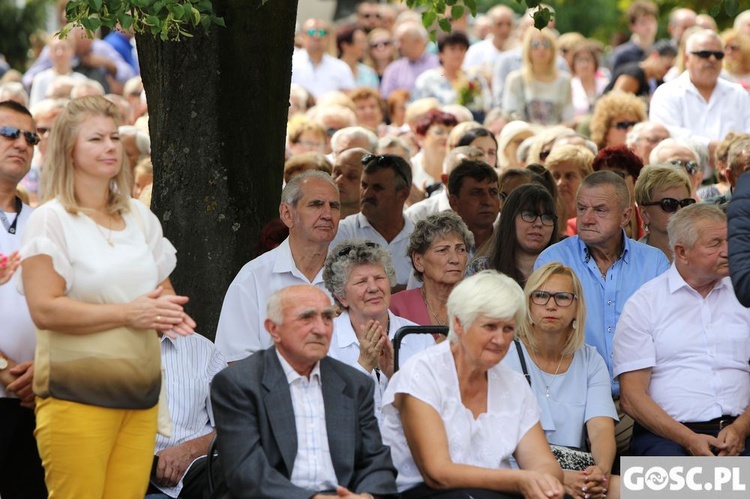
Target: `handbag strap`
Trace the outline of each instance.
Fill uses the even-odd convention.
[[[527,380],[531,387],[531,378],[527,368],[527,365],[522,350],[520,341],[516,339],[512,340],[514,341],[521,366],[523,373]]]

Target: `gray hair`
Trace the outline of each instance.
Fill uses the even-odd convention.
[[[339,147],[339,143],[345,139],[356,140],[363,140],[367,142],[367,146],[366,148],[371,154],[377,150],[378,142],[378,138],[375,133],[361,126],[352,126],[350,127],[342,128],[334,133],[330,140],[331,149],[336,153],[340,153]]]
[[[742,171],[747,164],[750,157],[750,138],[742,138],[732,144],[729,149],[727,160],[727,164],[732,173],[735,183],[738,179],[737,176],[742,174]]]
[[[469,329],[478,316],[483,315],[496,319],[515,319],[516,324],[520,326],[526,315],[526,301],[521,287],[511,278],[494,270],[485,270],[463,280],[456,285],[449,296],[447,303],[447,307],[449,319],[449,333],[448,338],[451,343],[455,343],[459,340],[455,328],[455,320],[458,319],[464,329]]]
[[[402,23],[397,26],[394,32],[394,38],[399,39],[404,35],[408,35],[421,38],[425,43],[429,38],[429,34],[428,32],[421,23],[408,21]]]
[[[406,253],[407,257],[411,260],[415,276],[420,282],[423,281],[423,273],[416,269],[413,258],[413,253],[425,254],[434,242],[444,238],[450,235],[455,235],[462,239],[468,251],[474,244],[474,237],[460,216],[456,213],[452,211],[444,211],[429,216],[425,219],[419,221],[415,226],[411,233]]]
[[[118,127],[119,136],[127,135],[135,137],[135,143],[141,157],[151,155],[151,143],[149,135],[140,128],[133,125],[122,125]]]
[[[281,197],[281,203],[295,207],[304,194],[302,184],[308,179],[319,179],[325,181],[335,188],[338,193],[338,188],[330,174],[317,170],[309,170],[294,176],[288,183],[287,183],[282,192]]]
[[[722,40],[719,34],[713,31],[705,29],[700,29],[691,34],[688,38],[686,42],[685,49],[685,53],[693,52],[695,43],[700,39],[713,39],[718,40],[723,50],[724,45]]]
[[[614,172],[607,170],[599,170],[588,175],[582,180],[577,195],[584,188],[591,188],[605,186],[613,186],[621,208],[624,210],[631,205],[630,194],[629,189],[624,179]]]
[[[29,96],[21,82],[10,82],[2,83],[0,86],[0,101],[11,100],[15,97],[23,100],[23,105],[28,107],[29,100]]]
[[[274,324],[279,325],[283,323],[283,298],[284,300],[283,292],[285,288],[282,288],[272,293],[267,302],[266,307],[266,315]]]
[[[322,276],[326,287],[332,295],[337,305],[343,309],[347,308],[341,302],[339,298],[344,297],[345,293],[344,289],[351,272],[356,266],[369,264],[382,266],[388,278],[391,287],[396,286],[396,276],[391,257],[390,252],[375,242],[360,240],[351,241],[347,240],[336,245],[330,252],[326,260]]]
[[[691,143],[685,140],[669,138],[662,141],[654,147],[649,156],[649,163],[652,164],[663,163],[667,162],[665,158],[660,157],[662,150],[670,146],[677,146],[685,148],[692,152],[697,162],[700,162],[700,156]]]
[[[652,121],[642,121],[633,126],[627,133],[626,138],[626,145],[631,149],[635,146],[643,131],[649,127],[653,127],[655,125],[659,125],[663,127],[669,133],[668,129],[662,125]]]
[[[704,203],[697,203],[678,210],[670,219],[667,228],[670,248],[674,249],[678,244],[688,248],[692,248],[698,240],[699,234],[697,226],[700,221],[706,220],[721,223],[726,223],[726,214],[717,206]]]

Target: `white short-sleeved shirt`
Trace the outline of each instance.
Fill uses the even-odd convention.
[[[673,263],[668,271],[643,285],[626,303],[617,324],[613,347],[614,375],[646,368],[652,368],[648,394],[670,417],[680,422],[695,422],[706,421],[725,415],[740,415],[750,404],[750,311],[737,301],[729,276],[722,279],[704,298],[685,282]]]
[[[274,344],[264,326],[267,300],[276,291],[292,285],[311,284],[322,290],[330,297],[322,277],[322,267],[311,283],[296,266],[287,237],[280,246],[245,264],[230,285],[225,296],[216,332],[216,345],[229,362],[240,360],[260,350],[266,349]]]
[[[299,50],[293,55],[292,66],[292,83],[299,84],[315,97],[319,98],[328,92],[349,90],[355,87],[354,78],[351,69],[346,63],[327,54],[323,54],[321,61],[318,65],[314,64],[305,50]]]
[[[35,329],[28,308],[25,297],[17,292],[16,288],[12,281],[0,286],[0,316],[2,323],[0,338],[0,350],[7,357],[19,363],[33,360],[36,342]],[[21,211],[16,222],[16,234],[10,234],[0,222],[0,254],[7,256],[20,249],[23,232],[32,210],[28,205],[22,205]],[[5,212],[6,218],[12,225],[18,214]],[[3,386],[0,382],[0,398],[9,397]]]
[[[449,342],[445,341],[413,357],[393,377],[383,397],[383,418],[381,429],[384,443],[390,446],[394,465],[398,470],[397,485],[400,492],[410,489],[424,481],[413,459],[404,435],[399,414],[393,403],[398,392],[408,394],[428,404],[438,412],[443,420],[449,446],[450,457],[453,463],[493,469],[511,469],[511,458],[522,438],[539,420],[539,410],[535,397],[524,377],[499,363],[488,371],[487,412],[474,419],[473,413],[462,404],[455,364]]]
[[[410,257],[407,257],[406,252],[408,246],[410,235],[415,225],[405,215],[403,228],[389,244],[380,233],[375,230],[365,216],[361,212],[349,216],[340,222],[337,234],[330,246],[331,250],[340,242],[347,240],[365,240],[375,242],[389,251],[396,272],[397,284],[406,285],[413,269]]]
[[[382,397],[388,385],[389,380],[382,372],[378,375],[374,372],[367,372],[358,362],[360,351],[359,341],[351,324],[351,320],[348,312],[344,311],[341,315],[334,320],[334,328],[329,351],[329,356],[354,367],[372,378],[375,384],[374,399],[375,412],[379,422],[381,418]],[[403,341],[399,353],[399,362],[401,366],[415,354],[435,345],[433,337],[427,334],[408,335]],[[392,341],[399,328],[406,326],[417,326],[413,322],[395,315],[389,311],[390,325],[388,335]]]
[[[526,361],[527,369],[531,378],[531,387],[541,410],[541,425],[550,444],[585,449],[585,423],[596,417],[609,417],[617,422],[617,413],[611,395],[611,388],[608,369],[601,356],[593,346],[584,345],[574,352],[573,360],[567,371],[556,376],[542,372],[534,362],[525,345],[521,343],[521,348]],[[502,362],[518,373],[523,373],[514,341]],[[545,394],[549,384],[549,399]]]

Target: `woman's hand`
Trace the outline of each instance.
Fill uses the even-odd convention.
[[[519,481],[519,490],[525,499],[562,499],[565,493],[565,489],[558,479],[551,475],[534,471],[521,471]]]
[[[393,345],[384,330],[383,334],[385,341],[379,357],[378,366],[383,374],[389,379],[393,376],[394,370],[394,350]]]
[[[164,289],[160,286],[154,290],[139,297],[127,304],[127,326],[139,329],[155,329],[163,332],[173,339],[178,335],[185,335],[192,334],[195,323],[184,311],[182,305],[188,302],[188,297],[169,294],[164,294]]]
[[[381,324],[375,320],[371,320],[361,327],[358,337],[360,345],[360,353],[358,362],[368,373],[378,366],[382,351],[388,338]]]
[[[595,465],[589,467],[583,471],[564,470],[564,483],[566,492],[575,498],[586,499],[601,499],[606,497],[608,487],[609,475]]]
[[[9,281],[20,264],[21,260],[19,253],[16,251],[9,256],[6,256],[0,253],[0,285],[2,285]]]

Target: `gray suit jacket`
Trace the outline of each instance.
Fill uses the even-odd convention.
[[[218,459],[223,472],[213,498],[271,498],[306,499],[318,492],[297,487],[289,481],[297,452],[297,435],[290,390],[274,347],[257,353],[232,365],[217,375],[212,382],[212,400],[217,432]],[[353,368],[331,358],[324,358],[320,364],[321,380],[330,453],[339,484],[356,493],[368,492],[377,495],[397,494],[395,482],[396,471],[392,464],[389,448],[383,445],[374,412],[373,394],[374,386],[371,379]]]

